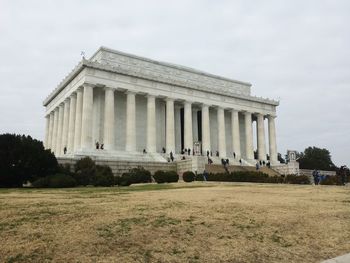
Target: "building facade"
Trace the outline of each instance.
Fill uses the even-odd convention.
[[[266,161],[268,155],[272,165],[277,163],[277,152],[275,122],[277,101],[251,96],[251,83],[229,79],[182,66],[152,60],[102,47],[89,59],[83,59],[73,70],[43,102],[46,109],[46,126],[45,147],[52,150],[57,157],[68,157],[75,158],[85,155],[118,160],[126,159],[162,161],[166,161],[165,157],[171,153],[177,158],[184,149],[191,149],[191,155],[206,156],[208,151],[213,157],[233,159],[233,161],[242,160],[248,165],[252,165],[258,160]],[[103,146],[103,150],[95,148],[97,143]],[[256,126],[256,132],[252,131]]]

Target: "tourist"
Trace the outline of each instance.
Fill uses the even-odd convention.
[[[96,149],[99,149],[99,142],[98,141],[94,144],[96,145]]]
[[[348,168],[344,165],[345,166],[341,166],[339,172],[341,177],[342,183],[342,185],[346,185],[346,168]]]
[[[208,149],[207,152],[207,157],[209,158],[210,153]]]
[[[182,156],[181,160],[185,160],[185,156]]]
[[[271,165],[270,162],[266,162],[268,163],[266,164],[269,169]]]
[[[262,161],[260,159],[259,163],[261,167],[262,165]]]
[[[317,185],[318,184],[317,171],[315,168],[312,172],[312,174],[314,181],[314,185]]]
[[[104,149],[104,145],[105,144],[101,143],[100,148],[102,151]]]
[[[265,161],[262,162],[263,164],[264,167],[266,163],[265,162]]]
[[[166,153],[166,150],[163,146],[162,151],[162,153]]]
[[[260,166],[259,167],[259,162],[257,162],[256,165],[256,170],[259,170]]]
[[[206,181],[207,181],[208,177],[208,173],[205,169],[204,171],[203,174],[203,180]]]
[[[229,159],[226,159],[226,164],[229,165]]]
[[[189,147],[188,151],[188,155],[191,155],[191,149]]]
[[[64,153],[65,155],[67,151],[67,147],[65,145],[64,149]]]
[[[242,159],[239,160],[240,165],[242,165]]]
[[[220,152],[216,151],[216,156],[219,157],[219,153]]]
[[[174,157],[172,151],[170,153],[170,158],[172,162],[174,161]]]
[[[185,147],[184,152],[187,156],[187,148],[186,149]]]
[[[146,154],[147,153],[146,149],[143,149],[143,154]]]
[[[210,153],[211,158],[213,155],[211,150]]]
[[[236,158],[236,154],[237,153],[233,152],[234,160]]]

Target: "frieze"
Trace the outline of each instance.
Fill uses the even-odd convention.
[[[185,67],[183,70],[164,65],[158,64],[155,62],[144,61],[137,58],[128,57],[124,55],[114,53],[106,51],[100,51],[105,53],[94,61],[116,68],[127,71],[144,75],[159,81],[163,81],[172,82],[177,85],[194,85],[201,88],[206,91],[217,90],[222,93],[226,93],[229,95],[250,95],[250,84],[242,84],[238,82],[236,83],[232,81],[225,80],[204,75],[204,73],[190,72]]]

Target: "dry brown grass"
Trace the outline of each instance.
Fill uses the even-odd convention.
[[[349,188],[324,186],[319,187],[282,185],[197,183],[185,184],[172,184],[171,189],[155,191],[170,186],[140,186],[121,189],[115,188],[83,188],[63,190],[0,190],[0,262],[191,262],[316,262],[350,252],[350,209]],[[184,186],[205,186],[194,188],[184,188]]]

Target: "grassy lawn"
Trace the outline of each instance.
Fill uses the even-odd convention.
[[[315,187],[309,186],[236,183],[204,183],[198,182],[187,184],[141,185],[122,188],[115,187],[109,188],[38,189],[0,189],[0,262],[202,262],[316,262],[350,252],[350,188],[326,186]]]

